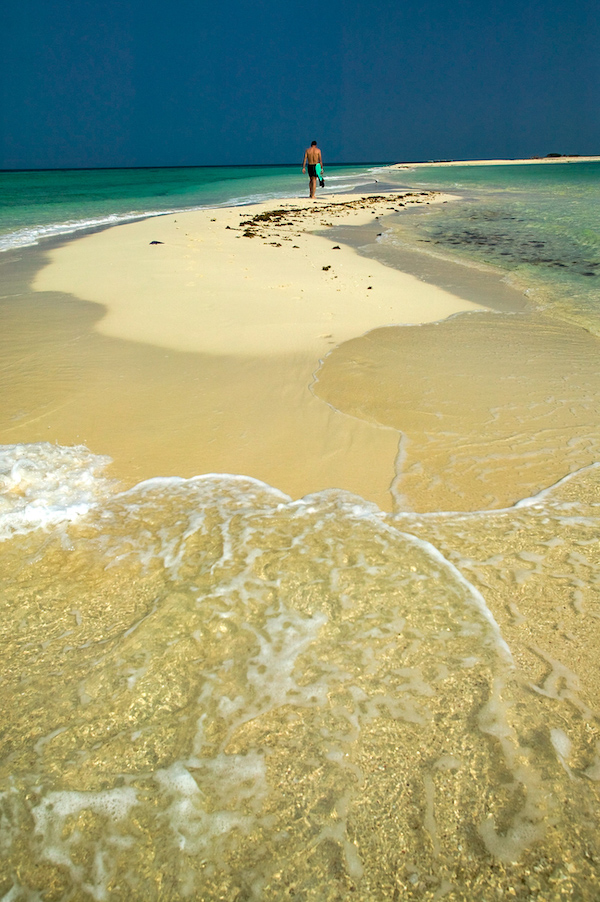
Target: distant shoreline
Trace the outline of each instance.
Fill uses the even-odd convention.
[[[399,168],[421,166],[503,165],[519,164],[569,162],[600,162],[600,155],[565,155],[540,157],[504,159],[462,160],[403,161],[394,163],[389,161],[333,161],[329,163],[329,169],[336,167],[364,167]],[[140,166],[123,165],[119,166],[109,166],[38,168],[0,168],[0,174],[46,173],[63,172],[131,171],[208,169],[232,169],[297,168],[299,164],[295,161],[282,163],[243,163],[227,164],[213,163],[170,165],[157,164]]]
[[[592,156],[563,155],[556,157],[547,157],[520,159],[463,160],[418,162],[402,162],[391,165],[390,169],[398,170],[428,167],[486,166],[522,165],[585,162],[600,162],[600,155]]]

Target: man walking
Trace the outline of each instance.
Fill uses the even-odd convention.
[[[317,176],[316,165],[321,163],[321,172],[323,173],[324,170],[321,152],[317,145],[317,142],[313,140],[310,147],[306,149],[304,156],[302,167],[302,172],[305,173],[306,169],[306,165],[308,165],[309,186],[310,192],[310,198],[314,198],[316,190]]]

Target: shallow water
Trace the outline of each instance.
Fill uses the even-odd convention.
[[[462,201],[431,208],[426,216],[407,217],[393,224],[380,239],[382,249],[396,246],[421,249],[440,257],[495,269],[504,273],[509,282],[526,291],[534,305],[600,335],[600,162],[573,162],[557,164],[424,168],[416,170],[398,170],[395,176],[401,184],[422,188],[435,188],[458,194]]]
[[[583,329],[532,313],[507,314],[491,313],[460,314],[441,322],[413,327],[393,326],[375,330],[339,346],[326,357],[316,374],[312,391],[337,410],[372,423],[394,428],[401,435],[394,488],[396,510],[445,511],[490,509],[510,505],[551,485],[564,475],[600,460],[598,339]]]
[[[539,591],[547,594],[544,612],[579,648],[596,639],[600,611],[591,573],[597,573],[599,480],[594,468],[518,510],[487,514],[386,517],[359,498],[332,491],[294,502],[268,486],[241,477],[207,476],[191,480],[157,479],[116,495],[100,476],[84,479],[99,462],[80,450],[38,446],[22,450],[18,466],[5,458],[3,526],[13,537],[2,544],[5,730],[2,782],[3,888],[6,898],[34,899],[42,888],[56,898],[202,898],[213,899],[344,898],[485,898],[497,888],[521,898],[594,898],[600,739],[588,689],[537,633]],[[62,507],[44,477],[70,465],[77,478],[65,480]],[[572,493],[584,486],[591,502],[573,516]],[[41,531],[36,506],[43,497],[52,525]]]
[[[494,273],[479,272],[464,290],[488,300],[495,312],[461,315],[438,324],[380,329],[339,346],[315,368],[312,401],[398,441],[390,466],[394,511],[347,491],[349,472],[333,487],[293,501],[281,488],[238,474],[174,478],[182,446],[215,447],[194,406],[188,434],[157,392],[154,408],[142,391],[184,391],[192,404],[200,362],[100,337],[91,331],[99,310],[74,298],[27,295],[19,282],[6,281],[2,414],[5,445],[0,447],[0,553],[3,711],[0,774],[0,899],[62,899],[345,900],[597,899],[599,790],[600,493],[597,338],[579,326],[519,304]],[[129,474],[145,446],[157,477],[124,489],[93,429],[98,412],[130,420],[131,440],[117,447]],[[284,470],[301,469],[307,445],[293,433]],[[246,438],[266,460],[272,447],[270,429]],[[434,281],[459,278],[437,260]],[[58,426],[53,443],[42,441],[49,422]],[[56,443],[60,429],[70,430],[68,447]],[[213,362],[210,373],[225,375],[225,362]]]

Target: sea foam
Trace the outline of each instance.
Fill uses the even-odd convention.
[[[102,476],[102,472],[111,460],[107,457],[92,454],[83,446],[65,447],[44,443],[0,445],[0,539],[5,539],[16,533],[21,534],[64,521],[71,521],[85,514],[104,495],[111,481]]]

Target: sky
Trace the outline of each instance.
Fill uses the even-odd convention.
[[[285,0],[166,0],[15,0],[5,6],[0,37],[0,169],[297,163],[311,139],[320,142],[325,162],[390,162],[444,159],[524,158],[551,153],[600,154],[600,22],[596,0],[507,0],[493,4],[475,0],[381,0],[377,3],[331,0],[311,4]]]

